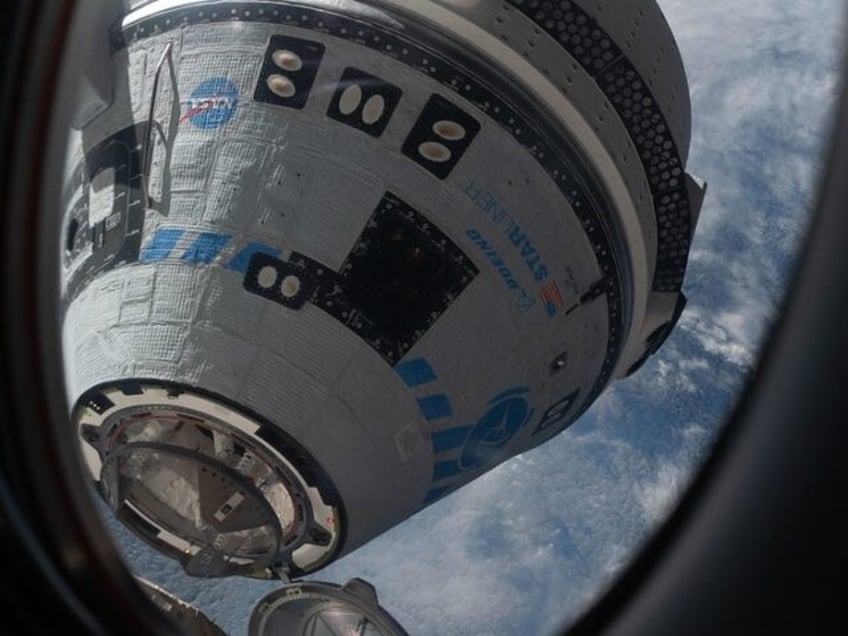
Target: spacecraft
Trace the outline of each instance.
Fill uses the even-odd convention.
[[[82,73],[66,170],[62,276],[65,376],[85,464],[104,499],[129,529],[197,577],[301,578],[322,568],[499,464],[558,435],[580,416],[612,381],[633,374],[665,341],[686,305],[681,287],[706,185],[685,172],[691,130],[688,87],[678,48],[655,0],[278,0],[274,1],[134,0],[110,24]],[[361,616],[379,610],[373,590],[357,579],[343,588],[300,586],[261,606],[280,611],[254,622],[286,624],[304,598],[341,598]]]

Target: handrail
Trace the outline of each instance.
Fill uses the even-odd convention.
[[[144,207],[149,208],[150,197],[149,188],[149,180],[152,157],[150,140],[153,127],[154,113],[158,95],[161,74],[166,59],[173,73],[173,62],[171,53],[174,44],[170,41],[165,48],[156,67],[150,102],[142,152],[142,194]]]

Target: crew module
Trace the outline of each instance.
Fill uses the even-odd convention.
[[[681,289],[705,186],[685,172],[690,136],[690,97],[679,51],[655,0],[282,0],[272,1],[136,0],[113,22],[80,86],[64,196],[63,340],[68,390],[86,464],[106,502],[133,532],[197,576],[299,577],[314,572],[511,457],[551,439],[577,419],[612,381],[635,372],[665,341],[686,304]]]

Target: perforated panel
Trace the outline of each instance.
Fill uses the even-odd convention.
[[[657,265],[653,285],[654,291],[680,291],[685,273],[691,230],[691,215],[680,152],[671,136],[668,124],[647,83],[627,56],[585,11],[571,1],[508,0],[506,4],[513,6],[559,42],[593,76],[630,133],[647,175],[657,211],[658,239]],[[673,190],[677,192],[675,209],[666,207],[665,222],[660,220],[659,208],[660,198]],[[686,240],[682,247],[676,238],[684,235]],[[684,258],[680,258],[680,250],[685,250]]]

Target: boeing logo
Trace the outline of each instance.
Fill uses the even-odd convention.
[[[465,188],[465,195],[490,217],[490,221],[504,233],[512,244],[526,266],[532,274],[535,282],[544,282],[549,276],[550,270],[543,261],[542,257],[526,232],[509,212],[491,192],[479,186],[472,180]]]
[[[470,229],[466,231],[466,235],[474,244],[483,253],[493,266],[506,285],[509,290],[515,292],[517,296],[515,303],[521,313],[525,313],[536,304],[535,300],[524,288],[518,281],[493,245],[476,229]]]

